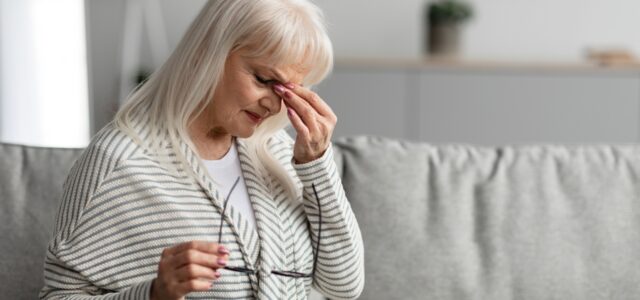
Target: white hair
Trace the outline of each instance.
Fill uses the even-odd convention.
[[[153,153],[161,153],[164,147],[171,147],[186,170],[190,170],[187,158],[183,156],[180,148],[181,140],[197,153],[188,131],[189,125],[209,104],[224,71],[225,63],[231,52],[238,49],[247,50],[249,56],[266,58],[276,66],[299,64],[308,68],[309,72],[302,82],[304,86],[311,86],[323,80],[333,67],[333,55],[332,46],[327,34],[322,11],[308,0],[209,0],[189,28],[175,50],[168,59],[149,79],[130,95],[128,100],[115,117],[115,125]],[[246,140],[252,162],[263,175],[273,174],[291,196],[297,197],[298,193],[295,184],[284,168],[268,150],[267,140],[289,123],[284,105],[280,112],[262,122],[251,137]],[[143,134],[135,131],[135,119],[145,113],[149,123],[143,125],[150,129]]]

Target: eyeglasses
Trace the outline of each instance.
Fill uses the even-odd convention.
[[[318,258],[318,254],[321,237],[322,229],[322,212],[320,208],[319,198],[316,189],[315,184],[312,184],[312,187],[314,194],[319,210],[319,215],[318,236],[316,246],[316,250],[314,253],[314,258],[313,267],[311,273],[303,273],[295,271],[286,271],[272,270],[271,274],[288,277],[297,278],[308,278],[312,277],[315,273]],[[230,196],[240,180],[239,176],[235,181],[227,196],[224,201],[222,214],[220,224],[218,238],[218,244],[221,244],[222,234],[222,228],[227,205],[229,201]],[[242,273],[247,274],[256,274],[256,271],[248,268],[241,267],[237,267],[225,266],[224,269],[228,270]]]

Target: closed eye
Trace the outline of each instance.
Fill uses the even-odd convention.
[[[277,83],[277,81],[275,80],[261,78],[260,76],[256,75],[254,75],[255,78],[260,84],[265,85],[271,84],[273,83]]]

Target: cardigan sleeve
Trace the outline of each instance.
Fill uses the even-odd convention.
[[[83,278],[81,274],[73,269],[66,266],[56,259],[56,254],[49,251],[45,260],[44,280],[45,284],[39,295],[39,299],[97,299],[121,299],[142,300],[149,299],[152,282],[154,280],[143,281],[116,292],[99,289]]]
[[[59,258],[63,248],[57,245],[64,244],[64,241],[51,241],[46,254],[44,266],[44,287],[40,290],[39,299],[124,299],[139,300],[149,299],[151,287],[153,279],[141,281],[118,291],[112,291],[103,289],[96,286],[82,275],[79,267],[69,265]]]
[[[153,279],[139,281],[116,291],[107,290],[97,286],[83,274],[83,264],[69,263],[63,256],[75,247],[70,242],[77,224],[81,218],[82,212],[104,180],[119,163],[108,146],[91,144],[75,163],[65,181],[61,203],[56,219],[56,225],[53,229],[53,236],[49,243],[44,262],[44,285],[39,294],[39,299],[149,299],[151,286]]]
[[[318,260],[313,283],[314,288],[324,295],[333,299],[356,299],[361,293],[364,286],[364,258],[362,237],[355,217],[346,197],[336,165],[333,159],[333,146],[330,145],[321,158],[302,164],[292,164],[303,185],[303,199],[304,209],[309,219],[311,227],[313,246],[315,250],[320,224],[320,211],[322,215],[321,236],[319,248],[316,252]],[[315,186],[319,202],[319,206],[312,186]]]

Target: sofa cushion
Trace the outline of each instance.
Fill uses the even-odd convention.
[[[462,145],[440,146],[370,137],[339,139],[335,144],[342,167],[344,186],[362,232],[365,248],[366,281],[362,299],[636,299],[640,293],[640,146],[561,146],[475,147]]]
[[[82,150],[78,149],[47,148],[22,146],[0,143],[0,237],[0,282],[2,292],[1,299],[37,299],[38,292],[43,285],[43,267],[45,251],[51,235],[64,181],[71,166]]]

